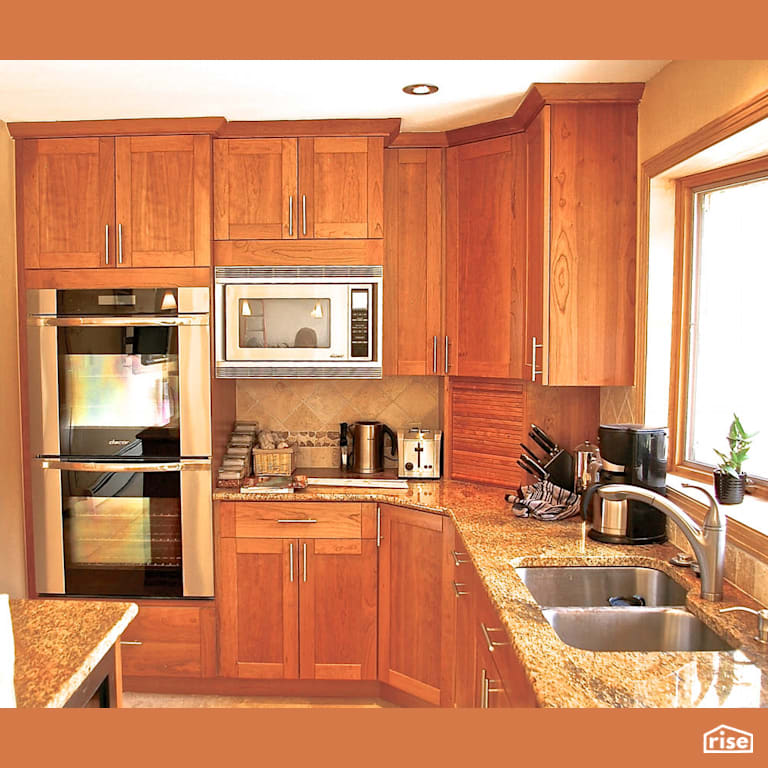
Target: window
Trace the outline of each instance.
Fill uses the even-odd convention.
[[[748,432],[759,432],[744,468],[750,477],[768,487],[768,400],[766,382],[768,371],[768,348],[765,341],[768,330],[768,239],[764,233],[768,209],[768,157],[677,180],[676,188],[678,214],[672,359],[670,461],[676,470],[708,478],[717,459],[714,449],[727,450],[726,435],[735,411]]]

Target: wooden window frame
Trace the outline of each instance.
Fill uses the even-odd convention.
[[[689,389],[690,355],[691,350],[689,327],[693,297],[692,283],[694,260],[694,200],[697,193],[722,186],[755,180],[768,175],[768,155],[675,179],[675,230],[674,251],[672,337],[669,408],[669,446],[668,469],[672,473],[711,485],[713,466],[689,460],[685,457]],[[768,480],[750,478],[749,491],[752,495],[768,499]]]

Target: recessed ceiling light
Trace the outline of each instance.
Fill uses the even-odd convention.
[[[429,95],[438,91],[438,86],[431,84],[414,84],[405,86],[402,90],[406,93],[412,95]]]

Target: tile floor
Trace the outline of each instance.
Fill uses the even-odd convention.
[[[123,707],[128,708],[313,708],[317,707],[334,708],[386,708],[396,706],[380,699],[370,698],[332,698],[233,696],[216,695],[160,694],[123,692]]]

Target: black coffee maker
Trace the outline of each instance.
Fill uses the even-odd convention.
[[[646,544],[666,541],[666,515],[644,503],[633,500],[612,501],[601,498],[595,491],[601,486],[611,484],[625,484],[636,485],[664,495],[666,491],[666,429],[632,424],[600,425],[598,433],[601,465],[597,482],[587,489],[582,500],[582,509],[586,518],[591,522],[590,538],[607,543],[628,544]]]

